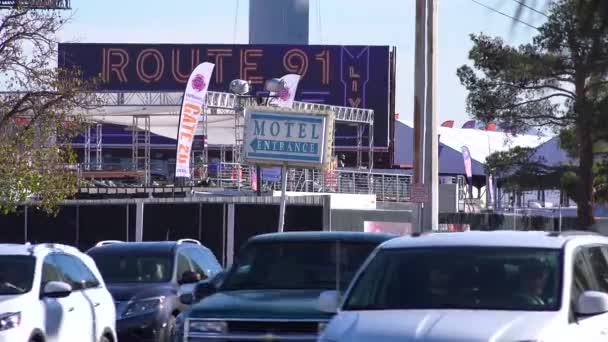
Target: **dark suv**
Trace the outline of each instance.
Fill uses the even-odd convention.
[[[180,299],[186,303],[199,301],[179,317],[174,341],[196,342],[215,341],[316,341],[318,334],[333,315],[320,311],[319,296],[326,290],[344,291],[360,267],[376,247],[394,236],[371,233],[324,232],[310,232],[278,233],[258,236],[249,240],[243,248],[237,260],[226,274],[198,284],[193,294],[184,294]]]
[[[175,327],[175,317],[188,307],[179,301],[179,296],[185,292],[190,293],[195,283],[199,281],[212,278],[223,270],[212,252],[195,240],[184,239],[171,242],[134,242],[102,241],[86,253],[94,259],[115,302],[116,310],[116,328],[120,341],[153,341],[164,342],[169,341]]]

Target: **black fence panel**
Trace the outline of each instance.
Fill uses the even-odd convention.
[[[237,205],[235,209],[235,230],[234,243],[235,253],[237,253],[246,241],[253,236],[261,234],[277,232],[280,207],[276,205]],[[295,206],[291,205],[286,208],[285,226],[284,231],[303,231],[312,230],[319,231],[323,230],[323,208],[319,206]]]
[[[199,204],[146,204],[144,207],[144,214],[143,241],[170,241],[185,238],[199,239]]]
[[[16,212],[12,213],[4,214],[0,215],[0,243],[22,243],[26,242],[25,221],[24,208],[20,207]]]
[[[134,210],[127,213],[127,204],[121,205],[83,205],[77,207],[79,222],[78,239],[77,246],[83,250],[87,250],[92,247],[98,242],[104,240],[119,240],[124,241],[128,240],[131,228],[131,224],[127,223],[127,220],[135,222],[135,212]]]
[[[323,207],[319,206],[288,206],[286,210],[285,225],[285,231],[323,231]]]
[[[77,210],[75,206],[63,206],[55,217],[43,211],[32,208],[28,208],[28,217],[27,240],[32,243],[40,243],[51,242],[78,246],[79,234],[77,227]]]
[[[221,262],[223,256],[225,252],[224,247],[225,238],[224,223],[224,204],[200,204],[201,208],[201,236],[199,236],[199,240],[214,253],[217,259]]]

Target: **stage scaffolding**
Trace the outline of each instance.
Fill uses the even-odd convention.
[[[145,184],[149,185],[151,181],[150,170],[150,137],[151,131],[150,116],[178,116],[183,94],[175,92],[113,92],[109,91],[95,94],[102,100],[103,107],[95,112],[91,120],[91,126],[97,129],[96,134],[92,135],[91,128],[86,131],[85,142],[85,168],[91,166],[91,150],[94,146],[97,155],[95,168],[101,169],[101,150],[102,134],[99,118],[118,116],[125,116],[132,117],[132,145],[133,171],[142,171],[145,175]],[[356,137],[357,165],[360,169],[365,167],[370,171],[373,167],[373,134],[374,114],[373,110],[302,102],[295,101],[293,106],[294,110],[317,111],[334,111],[336,123],[348,124],[356,126]],[[234,143],[230,146],[220,146],[220,162],[241,163],[244,127],[243,108],[254,104],[255,98],[238,96],[231,93],[215,92],[209,91],[207,97],[203,115],[208,117],[221,116],[234,116]],[[202,151],[193,152],[193,166],[199,160],[204,164],[208,164],[208,121],[204,120],[201,127],[204,143]],[[363,162],[364,141],[367,137],[368,162],[366,166]],[[148,111],[160,111],[153,114],[144,114]],[[231,153],[231,158],[226,158],[228,149]]]

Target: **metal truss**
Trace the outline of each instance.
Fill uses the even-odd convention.
[[[91,156],[92,152],[91,149],[94,145],[95,149],[95,155],[96,157],[94,166],[96,170],[101,170],[102,168],[102,127],[103,126],[100,122],[95,125],[95,131],[93,134],[93,126],[91,125],[88,126],[85,131],[85,142],[84,146],[85,150],[84,155],[84,162],[85,170],[91,170]]]
[[[148,186],[151,182],[150,138],[150,117],[146,115],[136,116],[133,116],[132,133],[132,163],[134,171],[140,171],[143,167],[144,175],[144,185]],[[141,121],[143,121],[143,133],[139,127]],[[141,154],[143,148],[143,157]]]
[[[101,92],[97,94],[106,106],[116,106],[127,107],[131,106],[142,107],[167,106],[181,106],[183,93],[175,92]],[[372,126],[374,122],[374,111],[370,109],[365,109],[294,101],[293,108],[297,110],[314,111],[334,111],[336,122],[363,124]],[[238,97],[232,93],[214,92],[210,91],[207,95],[206,104],[209,109],[216,109],[215,113],[218,114],[234,115],[234,109],[239,106]]]

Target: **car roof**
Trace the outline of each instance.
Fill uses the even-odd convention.
[[[248,242],[251,243],[278,242],[330,242],[337,241],[350,242],[371,243],[380,244],[388,240],[397,237],[393,235],[378,233],[356,232],[349,232],[309,231],[304,231],[300,232],[295,232],[273,233],[259,235],[251,238]]]
[[[28,243],[24,244],[12,244],[0,244],[0,255],[30,255],[35,256],[48,253],[49,252],[61,252],[73,254],[78,254],[82,252],[75,247],[61,244],[53,243],[46,243],[32,244]]]
[[[157,241],[155,242],[117,242],[93,247],[88,252],[116,254],[127,253],[136,251],[145,253],[156,254],[173,254],[179,245],[176,241]],[[200,247],[199,245],[189,244],[186,246],[196,246]]]
[[[467,231],[469,232],[438,233],[418,234],[402,237],[387,242],[381,246],[386,249],[399,248],[434,247],[459,247],[463,246],[480,247],[511,247],[562,249],[569,241],[578,240],[582,243],[591,243],[594,241],[602,241],[608,244],[608,238],[589,232],[578,232],[552,233],[541,231]]]
[[[32,250],[32,246],[31,245],[19,244],[0,244],[0,255],[31,255]]]

